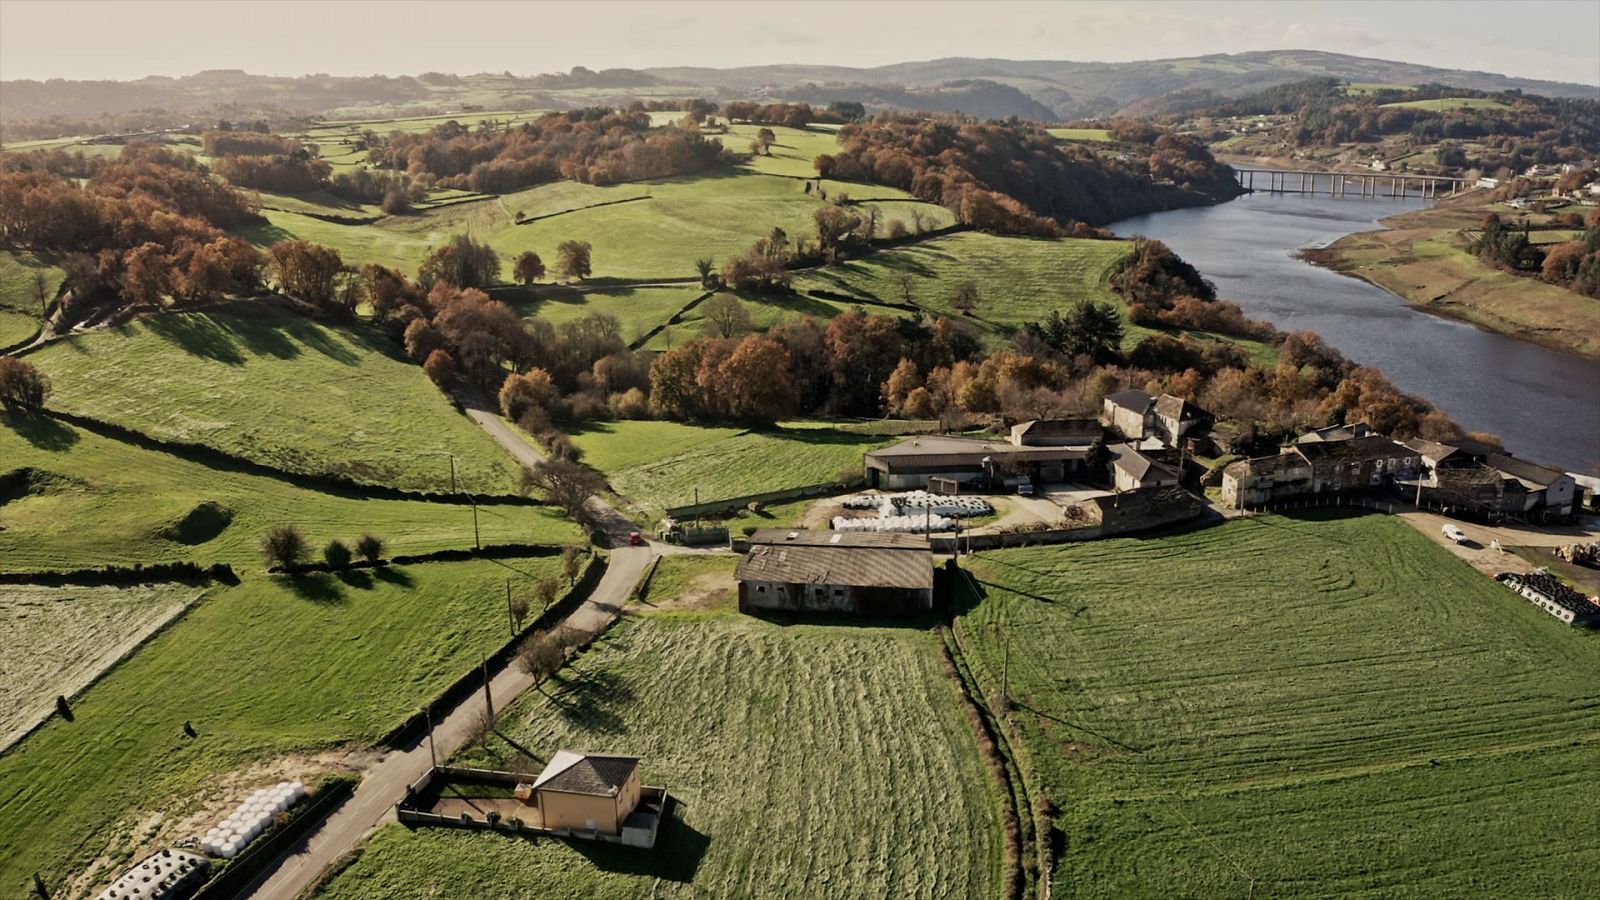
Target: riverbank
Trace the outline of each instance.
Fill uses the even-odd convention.
[[[1383,229],[1346,235],[1324,248],[1302,250],[1300,256],[1308,262],[1367,282],[1398,296],[1414,309],[1468,323],[1499,334],[1591,360],[1600,360],[1600,301],[1532,278],[1515,276],[1484,264],[1468,252],[1464,229],[1476,228],[1489,210],[1480,197],[1470,195],[1441,202],[1432,208],[1407,211],[1378,220]]]

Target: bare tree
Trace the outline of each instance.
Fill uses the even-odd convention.
[[[32,269],[31,282],[35,297],[40,305],[41,318],[45,318],[47,311],[47,302],[49,294],[49,280],[42,269]]]
[[[565,653],[553,634],[547,632],[530,635],[518,645],[516,661],[523,671],[533,677],[535,685],[543,694],[543,683],[561,669],[565,661]]]
[[[559,459],[549,459],[528,472],[527,480],[542,489],[550,501],[568,513],[575,521],[587,522],[586,503],[601,489],[602,483],[598,475],[588,468],[574,461]]]
[[[541,603],[541,609],[547,609],[555,600],[560,591],[560,583],[554,576],[546,575],[536,581],[534,590]]]
[[[263,539],[262,550],[268,565],[277,565],[286,570],[291,569],[301,562],[307,550],[307,544],[299,529],[292,525],[281,525],[271,528]]]
[[[895,283],[899,290],[902,303],[909,305],[915,305],[915,299],[913,291],[914,285],[914,279],[910,273],[906,272],[901,272],[895,276]]]
[[[701,307],[702,315],[707,325],[707,333],[713,336],[725,338],[748,332],[752,326],[750,317],[743,305],[733,294],[720,293],[705,302]]]
[[[509,606],[510,613],[516,628],[520,630],[530,610],[530,604],[528,599],[525,595],[519,594],[511,598]]]

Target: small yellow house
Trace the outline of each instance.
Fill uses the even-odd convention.
[[[580,753],[561,749],[556,753],[532,785],[532,798],[539,810],[546,829],[621,835],[624,823],[639,804],[641,793],[638,757]]]

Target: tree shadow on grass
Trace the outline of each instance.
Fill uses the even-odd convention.
[[[387,565],[377,567],[373,571],[374,577],[378,580],[394,585],[407,588],[414,586],[415,580],[403,568]]]
[[[578,672],[567,670],[571,673],[556,677],[564,685],[549,697],[563,718],[573,725],[598,734],[621,734],[627,731],[626,723],[621,713],[635,698],[635,693],[624,677],[612,672]]]
[[[80,438],[76,430],[48,416],[13,412],[0,413],[0,421],[4,423],[19,436],[38,449],[54,452],[66,451],[79,442]]]
[[[374,578],[370,571],[363,569],[347,569],[337,574],[338,580],[344,584],[360,590],[371,590],[375,585]]]
[[[347,597],[338,579],[328,573],[314,572],[300,572],[294,574],[274,576],[277,580],[303,599],[319,603],[336,604],[347,602]]]

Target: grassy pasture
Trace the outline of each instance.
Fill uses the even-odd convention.
[[[40,325],[41,310],[34,283],[34,273],[41,270],[46,276],[46,301],[53,297],[64,275],[63,271],[47,260],[29,252],[0,251],[0,347],[7,347],[26,340],[36,334]]]
[[[1509,105],[1502,102],[1485,98],[1447,97],[1433,99],[1400,101],[1383,104],[1384,108],[1411,108],[1437,112],[1464,109],[1509,109]]]
[[[651,516],[659,516],[666,507],[692,503],[696,486],[702,502],[830,481],[843,469],[860,470],[863,452],[893,442],[893,438],[854,434],[802,425],[757,432],[731,427],[701,426],[662,421],[621,421],[589,424],[571,433],[573,441],[584,451],[583,461],[603,474],[614,489]]]
[[[119,587],[0,585],[0,645],[7,649],[0,657],[0,746],[8,745],[12,737],[42,715],[54,709],[54,697],[71,694],[92,679],[143,636],[179,610],[201,591],[194,587],[168,584]]]
[[[846,297],[897,303],[903,301],[901,275],[910,277],[912,301],[931,314],[960,319],[976,329],[987,344],[1005,344],[1018,328],[1085,298],[1125,305],[1108,287],[1109,271],[1131,250],[1129,242],[1080,239],[1035,239],[962,232],[800,274],[793,283],[807,304],[825,303],[842,308],[850,304]],[[1269,364],[1275,359],[1274,349],[1264,343],[1201,332],[1187,333],[1198,341],[1224,340],[1239,344],[1254,361]],[[980,301],[971,316],[959,316],[951,303],[957,287],[969,279],[977,284]],[[1153,329],[1127,324],[1124,346],[1130,348]],[[780,310],[788,300],[769,303]],[[812,291],[828,292],[824,297],[811,296]],[[821,315],[821,309],[806,310]]]
[[[524,318],[539,318],[558,326],[595,313],[615,316],[621,324],[624,340],[632,341],[668,320],[702,292],[698,284],[681,285],[594,288],[545,286],[537,290],[503,297]],[[685,325],[684,336],[696,335],[699,328]]]
[[[102,859],[98,882],[154,843],[142,821],[157,810],[168,818],[154,830],[165,845],[184,835],[174,821],[208,797],[213,801],[230,772],[283,757],[373,742],[507,638],[503,588],[507,576],[523,578],[495,562],[479,561],[390,568],[344,579],[314,575],[295,583],[281,577],[259,577],[221,588],[90,689],[74,705],[74,721],[53,720],[0,759],[0,891],[18,897],[37,870],[54,886]],[[555,572],[558,560],[508,560],[527,579]],[[191,721],[199,736],[188,739],[181,726]]]
[[[165,439],[204,444],[293,471],[342,474],[366,482],[413,489],[449,490],[452,453],[462,489],[483,493],[514,493],[521,479],[514,465],[483,431],[455,410],[419,368],[396,354],[398,347],[367,327],[335,328],[272,307],[237,304],[222,310],[152,316],[115,329],[67,337],[30,357],[54,381],[53,407],[110,421]]]
[[[1054,877],[1055,896],[1234,896],[1254,888],[1256,896],[1595,896],[1600,877],[1585,861],[1600,854],[1600,832],[1580,826],[1600,803],[1600,777],[1591,763],[1600,744],[1600,634],[1569,629],[1467,566],[1396,518],[1329,514],[1302,518],[1263,517],[1180,534],[981,554],[970,563],[983,593],[960,617],[958,627],[986,681],[998,685],[1003,652],[997,624],[1011,640],[1009,676],[1016,717],[1047,792],[1059,807],[1065,849]]]
[[[620,185],[602,190],[617,198],[637,196],[644,189],[650,199],[584,209],[499,231],[488,239],[506,260],[528,248],[552,257],[555,246],[568,238],[592,243],[595,278],[678,278],[694,276],[694,259],[708,256],[720,265],[778,226],[795,239],[815,233],[813,215],[821,202],[806,194],[801,180],[733,172],[641,184]],[[908,221],[913,202],[885,189],[871,189],[883,221],[896,217]],[[928,204],[919,204],[935,227],[951,223],[950,212]]]
[[[282,523],[297,523],[317,553],[333,537],[351,541],[367,530],[384,537],[391,553],[415,553],[472,546],[472,513],[466,505],[356,498],[300,489],[274,479],[212,468],[165,453],[145,450],[49,420],[0,419],[0,475],[22,467],[44,473],[16,494],[0,497],[0,570],[15,572],[178,561],[225,562],[250,570],[261,567],[259,544],[268,527]],[[484,506],[477,511],[483,543],[524,542],[558,544],[583,540],[577,528],[545,507]]]
[[[1109,142],[1113,140],[1108,129],[1099,128],[1051,128],[1047,130],[1050,135],[1060,140],[1072,142]]]
[[[722,611],[653,613],[626,618],[559,678],[554,701],[533,692],[507,711],[501,731],[540,758],[559,748],[624,748],[643,757],[642,780],[667,786],[679,802],[652,851],[575,841],[519,840],[496,834],[388,827],[371,838],[363,854],[318,896],[420,898],[443,895],[575,897],[985,897],[996,892],[999,826],[996,802],[954,690],[939,664],[937,639],[924,630],[897,627],[799,625],[786,627]],[[468,752],[464,765],[531,764],[500,738],[490,738],[488,751]]]
[[[778,126],[764,126],[748,124],[730,125],[727,134],[711,135],[731,150],[740,153],[748,153],[761,127],[770,127],[776,138],[766,156],[755,156],[745,165],[749,170],[765,174],[816,178],[817,173],[814,163],[816,156],[838,152],[839,146],[836,134]]]
[[[1365,96],[1386,90],[1410,91],[1416,88],[1412,85],[1393,83],[1369,82],[1349,82],[1344,87],[1344,91],[1347,95],[1356,96]]]
[[[738,296],[738,300],[749,316],[752,326],[760,331],[771,328],[785,321],[807,315],[826,319],[848,310],[853,304],[795,294]],[[651,350],[667,350],[688,340],[708,334],[701,305],[685,314],[679,323],[675,323],[652,338],[644,347]]]

